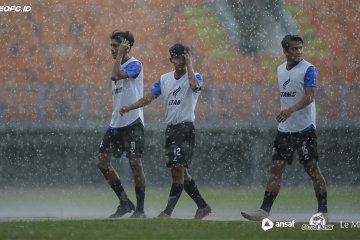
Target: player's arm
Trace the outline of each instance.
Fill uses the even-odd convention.
[[[196,92],[200,90],[201,87],[195,74],[195,72],[193,68],[192,59],[192,58],[189,52],[185,54],[184,55],[186,63],[186,66],[188,74],[189,83],[192,90],[192,91]]]
[[[132,110],[143,107],[149,104],[157,97],[150,92],[145,96],[134,103],[131,104],[127,106],[122,107],[120,111],[121,116],[122,115]]]
[[[276,118],[278,122],[283,122],[287,119],[295,112],[300,110],[304,108],[310,104],[315,100],[315,92],[316,88],[314,87],[305,87],[305,95],[301,100],[291,107],[280,112],[280,113]]]
[[[120,114],[123,115],[123,114],[135,109],[143,107],[149,104],[155,99],[161,95],[161,82],[159,79],[153,86],[149,93],[147,95],[140,99],[136,102],[127,106],[122,107],[120,111]]]
[[[126,55],[130,48],[130,44],[129,43],[125,38],[120,44],[118,48],[117,56],[114,62],[111,76],[111,80],[114,81],[121,79],[125,79],[128,78],[128,73],[124,71],[120,70],[121,69],[120,67],[123,59],[125,55]]]
[[[304,86],[305,94],[303,98],[298,102],[294,105],[289,108],[282,111],[280,113],[276,118],[278,122],[283,122],[287,120],[292,114],[293,113],[300,110],[304,108],[310,104],[315,100],[315,93],[317,85],[317,71],[315,67],[314,66],[310,66],[307,70],[304,79]]]

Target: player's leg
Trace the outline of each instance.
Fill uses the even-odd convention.
[[[184,189],[187,194],[191,197],[196,204],[198,208],[194,217],[196,219],[201,219],[205,217],[211,213],[211,208],[205,201],[201,195],[196,184],[194,180],[189,173],[188,168],[191,165],[194,147],[195,145],[195,129],[193,123],[188,123],[183,126],[183,136],[184,138],[182,142],[182,146],[184,158],[186,161],[184,162],[185,166],[184,171]]]
[[[328,221],[327,212],[328,212],[327,205],[327,195],[326,182],[319,168],[318,162],[319,158],[318,159],[317,144],[317,139],[315,131],[309,131],[311,132],[304,133],[301,138],[300,144],[298,148],[299,160],[304,165],[304,169],[313,181],[313,185],[315,193],[318,203],[318,212],[324,213],[324,215]]]
[[[305,165],[304,164],[304,169],[308,174],[312,180],[313,181],[313,185],[318,203],[318,212],[325,213],[329,212],[328,211],[327,206],[327,194],[326,183],[324,178],[320,171],[319,166],[318,168],[318,163],[313,161],[314,162],[310,162]]]
[[[281,160],[276,160],[272,162],[271,173],[271,174],[268,180],[266,189],[264,195],[263,201],[259,210],[251,211],[247,211],[241,212],[241,213],[243,217],[252,221],[260,221],[265,218],[268,217],[273,204],[280,190],[282,179],[283,172],[284,172],[287,165],[287,161]]]
[[[111,157],[112,155],[110,151],[111,145],[113,145],[115,137],[113,132],[110,128],[106,133],[104,137],[99,150],[99,154],[97,164],[97,166],[114,192],[117,196],[120,202],[120,204],[116,212],[109,217],[120,217],[126,213],[132,211],[134,207],[130,200],[129,200],[127,195],[122,185],[118,174],[111,164]]]
[[[272,156],[272,160],[271,173],[267,183],[266,189],[264,195],[263,201],[259,210],[251,211],[241,212],[242,216],[250,220],[255,221],[260,221],[268,216],[271,210],[273,204],[280,190],[281,185],[282,181],[282,177],[287,165],[292,163],[292,160],[294,151],[294,147],[292,147],[293,141],[292,137],[279,132],[278,133],[275,139],[274,144]]]
[[[129,160],[130,166],[131,167],[134,178],[135,190],[136,198],[137,202],[135,211],[133,215],[131,216],[134,218],[145,218],[144,208],[145,192],[145,177],[141,161],[141,157],[136,159],[131,159]]]
[[[272,162],[271,173],[267,183],[266,190],[264,194],[264,197],[263,202],[260,208],[268,213],[270,212],[272,206],[274,201],[279,193],[282,181],[282,177],[285,170],[288,162],[283,160],[275,160]]]
[[[164,211],[160,213],[161,214],[157,217],[164,218],[170,217],[180,197],[184,187],[184,166],[180,164],[176,164],[178,165],[172,167],[171,169],[172,179],[172,183],[167,204]]]
[[[129,163],[133,174],[135,187],[135,191],[137,202],[136,209],[132,216],[134,218],[145,218],[144,208],[145,192],[145,177],[141,160],[143,152],[144,146],[144,130],[142,124],[137,124],[129,129],[127,142],[126,142],[125,146],[127,152],[127,156],[129,159]]]
[[[179,139],[181,135],[181,129],[178,125],[172,126],[168,125],[165,132],[165,143],[167,163],[166,162],[167,167],[171,169],[172,183],[170,191],[167,205],[164,211],[160,213],[158,217],[163,218],[170,217],[180,197],[184,187],[184,174],[183,155],[183,149],[181,148],[181,144],[179,144]]]
[[[207,216],[211,213],[211,208],[206,202],[203,198],[199,191],[194,179],[190,176],[190,175],[187,168],[185,168],[184,171],[184,189],[187,194],[191,197],[196,204],[198,208],[194,217],[196,219],[202,219]]]

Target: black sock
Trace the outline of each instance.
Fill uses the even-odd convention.
[[[318,212],[326,213],[328,212],[327,205],[327,192],[322,192],[324,193],[320,193],[316,194],[316,195],[318,202]]]
[[[110,185],[111,187],[117,196],[120,201],[120,204],[126,204],[128,202],[128,198],[120,181],[116,181],[118,182],[112,183]]]
[[[196,204],[198,208],[203,208],[207,206],[207,204],[204,200],[199,192],[199,191],[196,184],[195,183],[195,182],[192,178],[192,180],[188,182],[184,185],[184,189],[189,196],[193,199]]]
[[[144,212],[144,207],[145,191],[145,187],[135,187],[135,190],[137,202],[136,211],[140,212]]]
[[[164,211],[164,213],[168,214],[169,216],[171,215],[173,210],[177,203],[183,190],[184,186],[183,184],[175,184],[173,183],[171,188],[167,205]]]
[[[273,203],[276,198],[278,194],[276,193],[265,191],[263,202],[260,208],[261,209],[269,213],[273,204]]]

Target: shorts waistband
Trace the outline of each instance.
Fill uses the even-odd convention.
[[[189,126],[193,125],[193,122],[179,122],[181,123],[173,124],[169,124],[166,126],[170,127],[183,126],[181,125]]]
[[[294,136],[303,134],[315,132],[315,130],[313,129],[311,130],[296,132],[280,132],[280,131],[278,132],[285,135]]]

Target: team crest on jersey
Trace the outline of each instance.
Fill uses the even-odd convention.
[[[180,99],[176,99],[178,93],[180,92],[181,88],[182,87],[179,87],[175,90],[174,90],[172,94],[175,98],[175,99],[170,100],[168,104],[169,105],[178,105],[182,102],[181,101]]]
[[[173,91],[172,95],[176,98],[176,95],[180,92],[181,88],[182,87],[178,87],[177,89]]]
[[[290,82],[290,79],[286,80],[283,84],[283,89],[286,90],[286,84],[287,86]]]

